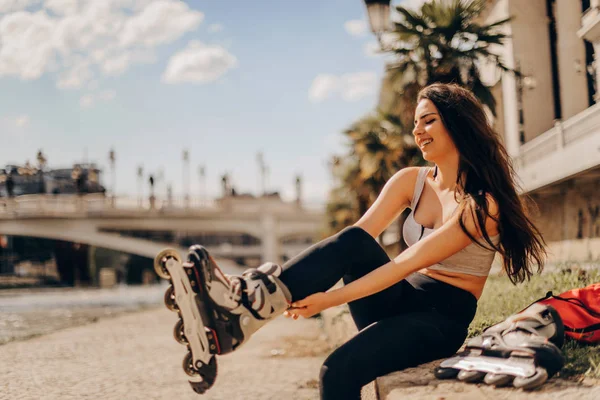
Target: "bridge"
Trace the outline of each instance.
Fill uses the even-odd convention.
[[[238,198],[232,196],[213,201],[183,205],[175,202],[160,202],[155,199],[142,202],[135,199],[119,198],[114,199],[98,194],[84,195],[28,195],[10,199],[0,198],[0,234],[15,236],[24,236],[59,240],[85,244],[152,258],[164,247],[175,247],[182,251],[184,247],[172,241],[155,241],[141,237],[144,233],[159,232],[183,233],[192,236],[196,234],[214,235],[241,234],[251,238],[251,243],[214,243],[206,246],[211,253],[220,258],[260,257],[260,259],[281,262],[283,257],[292,257],[310,245],[322,227],[323,211],[306,209],[298,204],[284,202],[278,198]]]

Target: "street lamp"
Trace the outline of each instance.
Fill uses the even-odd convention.
[[[382,43],[381,38],[383,33],[387,32],[390,28],[390,0],[364,0],[367,10],[371,31],[375,34],[381,47]]]
[[[259,197],[265,195],[266,187],[265,189],[266,183],[265,184],[266,179],[266,170],[267,168],[264,160],[264,156],[262,152],[258,152],[256,156],[257,161],[259,169],[260,179],[260,184]]]
[[[205,192],[205,166],[203,165],[199,165],[198,168],[198,173],[200,180],[200,197],[199,195],[200,203],[202,204],[204,200]]]
[[[298,206],[300,206],[301,202],[302,192],[302,178],[300,174],[299,174],[295,177],[296,197],[296,201]]]
[[[514,63],[516,64],[515,72],[516,70],[517,88],[517,106],[519,118],[519,142],[522,146],[526,141],[524,123],[525,116],[524,109],[524,94],[525,89],[529,90],[533,90],[537,86],[537,82],[535,78],[531,76],[524,75],[522,72],[520,63],[518,60]]]
[[[113,148],[109,151],[109,159],[111,170],[111,181],[112,202],[112,203],[114,207],[116,196],[116,179],[115,168],[116,156],[115,152]]]
[[[182,153],[183,165],[183,185],[184,193],[185,209],[189,208],[189,180],[189,152],[186,148]]]
[[[156,182],[156,191],[162,193],[162,189],[164,184],[165,184],[165,174],[164,167],[159,167],[159,168],[155,178]]]
[[[47,163],[47,160],[41,149],[40,149],[37,154],[36,158],[38,162],[39,169],[38,172],[40,176],[39,187],[39,191],[41,194],[45,193],[44,170],[45,167]]]
[[[143,166],[139,165],[137,169],[138,185],[138,206],[141,207],[142,205],[143,199],[142,194],[143,170]]]
[[[150,194],[149,198],[150,208],[151,209],[153,210],[155,207],[155,200],[154,191],[155,179],[153,175],[150,175],[148,180],[150,188]]]
[[[36,158],[38,162],[39,168],[41,171],[46,166],[47,160],[41,149],[40,149],[37,154]]]
[[[149,177],[150,195],[152,197],[154,197],[154,190],[155,180],[153,175],[150,175]]]

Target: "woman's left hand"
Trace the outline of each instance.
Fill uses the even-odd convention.
[[[292,303],[291,308],[284,312],[284,316],[296,319],[300,316],[305,318],[309,318],[330,307],[333,305],[330,301],[330,296],[326,293],[320,292],[309,296],[301,300]]]

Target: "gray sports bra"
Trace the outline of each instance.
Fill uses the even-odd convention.
[[[487,276],[491,267],[495,255],[495,251],[485,249],[474,243],[471,244],[444,260],[438,263],[428,267],[428,269],[455,272],[478,276]],[[408,246],[412,246],[422,238],[427,237],[434,229],[424,227],[415,221],[414,216],[415,209],[423,191],[427,175],[431,168],[424,167],[419,170],[412,201],[410,206],[411,212],[404,223],[403,230],[404,239]],[[495,245],[499,243],[499,235],[489,237]],[[489,246],[485,241],[483,244]]]

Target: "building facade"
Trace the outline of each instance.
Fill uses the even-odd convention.
[[[483,19],[487,24],[509,17],[513,18],[503,28],[510,38],[504,45],[494,50],[508,66],[522,73],[521,78],[511,73],[501,72],[491,66],[483,69],[486,84],[491,86],[498,105],[494,124],[513,160],[523,193],[529,196],[538,207],[531,212],[548,245],[550,261],[583,261],[600,259],[600,110],[598,85],[600,81],[600,0],[490,0]]]
[[[75,164],[72,168],[50,169],[42,171],[38,168],[34,168],[26,164],[25,166],[7,165],[0,173],[3,179],[0,179],[0,197],[9,197],[9,191],[7,186],[7,182],[10,178],[13,184],[12,195],[17,196],[32,194],[62,194],[89,193],[105,193],[105,188],[102,184],[101,176],[102,172],[95,164]]]

